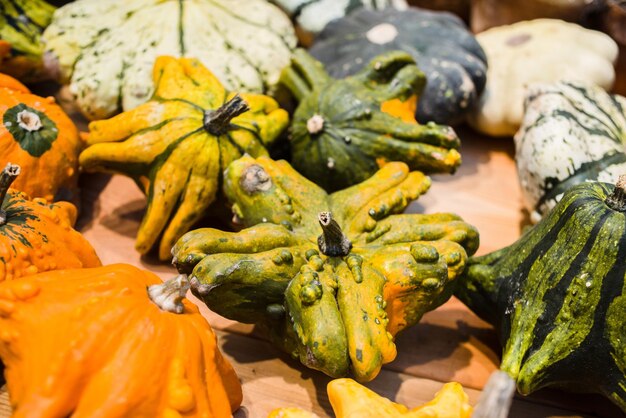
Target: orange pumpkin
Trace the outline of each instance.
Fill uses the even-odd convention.
[[[0,283],[0,356],[6,366],[5,374],[15,417],[132,417],[136,418],[229,417],[240,405],[242,398],[241,385],[232,367],[219,351],[215,335],[197,307],[183,297],[188,285],[184,275],[163,284],[154,274],[129,265],[116,264],[98,268],[54,271],[29,277],[19,281]],[[163,302],[181,314],[162,310],[152,299]]]
[[[73,197],[71,193],[76,189],[78,161],[78,155],[82,148],[82,142],[72,121],[56,103],[53,97],[44,98],[33,94],[22,84],[8,75],[1,74],[0,79],[0,150],[0,161],[10,161],[21,166],[25,174],[15,182],[13,187],[34,197],[42,197],[51,202],[58,194],[65,198]]]
[[[31,199],[27,194],[9,188],[13,180],[19,175],[20,169],[17,165],[8,164],[0,174],[0,282],[51,270],[69,268],[93,267],[100,266],[100,261],[94,250],[86,239],[72,228],[78,214],[75,206],[67,202],[58,202],[50,205],[42,198]]]

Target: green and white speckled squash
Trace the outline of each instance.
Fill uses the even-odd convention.
[[[315,36],[324,29],[327,24],[333,20],[338,19],[352,12],[353,10],[361,8],[372,9],[383,9],[388,7],[392,7],[404,10],[407,6],[406,0],[270,0],[289,14],[295,22],[300,40],[304,45],[309,45]]]
[[[558,204],[542,220],[512,245],[484,256],[471,258],[455,294],[478,315],[496,327],[503,345],[501,370],[516,382],[518,390],[525,395],[544,387],[552,386],[605,395],[626,413],[626,261],[626,176],[621,176],[616,186],[607,183],[593,182],[579,184],[568,190]],[[503,417],[507,414],[479,414],[473,416]],[[497,406],[507,404],[501,398]]]
[[[50,67],[55,67],[62,81],[68,83],[81,111],[92,120],[106,118],[123,109],[129,110],[146,101],[153,91],[151,72],[156,57],[162,55],[195,57],[206,65],[229,90],[256,92],[267,92],[278,80],[280,72],[289,62],[291,50],[296,44],[295,34],[289,19],[276,7],[262,0],[79,0],[57,10],[52,23],[43,34]]]
[[[567,189],[578,183],[595,180],[614,183],[620,174],[626,173],[626,155],[624,147],[626,140],[626,97],[607,94],[601,87],[573,82],[561,82],[553,84],[536,84],[529,88],[525,103],[525,113],[521,128],[515,136],[517,169],[528,209],[532,212],[532,220],[536,222],[555,206]]]
[[[615,79],[613,64],[618,54],[618,46],[609,36],[597,31],[588,30],[579,25],[555,19],[537,19],[490,29],[477,35],[477,39],[487,56],[489,67],[487,74],[487,84],[478,104],[469,114],[468,121],[472,127],[483,133],[494,136],[511,136],[515,134],[521,123],[523,116],[523,108],[526,86],[535,83],[551,83],[563,80],[576,80],[610,89]]]

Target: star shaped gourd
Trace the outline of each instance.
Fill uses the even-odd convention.
[[[351,379],[343,378],[333,380],[327,384],[328,396],[336,418],[471,418],[472,408],[468,401],[469,398],[459,383],[454,382],[446,383],[431,401],[411,409],[379,395],[373,391]],[[297,408],[280,408],[271,412],[268,418],[320,418],[316,414]]]
[[[400,161],[405,163],[413,170],[419,170],[428,173],[454,173],[461,162],[460,141],[452,127],[432,123],[418,124],[414,117],[418,100],[427,81],[424,74],[410,55],[401,51],[390,51],[377,56],[356,74],[342,79],[335,79],[328,74],[321,63],[309,55],[305,50],[298,49],[292,55],[291,66],[285,68],[281,75],[281,83],[290,90],[299,103],[294,113],[291,128],[291,161],[294,167],[306,177],[331,192],[351,186],[367,179],[377,171],[381,163],[389,161]]]
[[[156,59],[153,74],[156,90],[150,101],[138,107],[107,120],[89,123],[88,147],[80,156],[79,161],[83,169],[90,172],[98,171],[124,174],[134,179],[149,197],[147,211],[138,232],[135,248],[143,254],[148,252],[162,234],[159,246],[159,257],[164,260],[169,258],[172,244],[202,217],[216,197],[221,179],[222,172],[230,162],[245,154],[256,156],[267,155],[266,146],[276,139],[288,124],[288,114],[269,96],[250,94],[237,95],[227,92],[218,79],[196,59],[165,57]]]
[[[449,298],[456,278],[464,269],[468,254],[474,253],[478,246],[478,234],[474,228],[453,214],[400,214],[406,207],[430,187],[430,179],[420,172],[410,172],[404,163],[395,162],[386,164],[371,178],[355,186],[330,194],[296,172],[287,162],[245,156],[230,165],[224,174],[224,191],[232,206],[236,218],[247,228],[237,232],[226,232],[209,228],[199,229],[185,234],[172,249],[175,264],[181,273],[189,274],[192,291],[212,310],[227,318],[258,325],[276,345],[299,359],[304,364],[334,377],[345,376],[350,370],[358,381],[369,381],[376,376],[382,366],[396,357],[394,337],[401,330],[418,322],[424,313],[437,307]]]

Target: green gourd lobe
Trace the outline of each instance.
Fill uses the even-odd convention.
[[[413,170],[419,170],[428,173],[454,173],[461,162],[459,138],[451,127],[430,122],[423,125],[418,124],[414,119],[415,104],[426,83],[425,76],[411,56],[401,51],[393,51],[377,56],[364,68],[354,75],[343,79],[335,79],[329,76],[323,66],[302,49],[294,51],[290,67],[284,69],[281,75],[281,83],[288,88],[299,102],[291,127],[291,158],[293,166],[303,175],[328,191],[335,191],[364,181],[375,173],[383,163],[390,161],[400,161],[405,163]]]
[[[568,190],[558,204],[536,225],[510,246],[484,256],[471,258],[466,272],[461,278],[456,295],[482,318],[495,325],[504,347],[501,368],[515,380],[519,391],[525,395],[548,385],[604,394],[626,412],[626,370],[624,344],[626,340],[625,304],[626,286],[626,177],[622,177],[617,185],[594,182],[580,184]]]
[[[430,181],[422,172],[410,172],[405,163],[389,162],[371,178],[355,186],[330,194],[302,176],[284,161],[274,161],[266,157],[245,156],[230,164],[224,174],[224,192],[231,203],[235,217],[245,228],[238,232],[227,232],[206,228],[190,231],[177,241],[172,251],[174,262],[180,272],[190,275],[191,290],[212,310],[227,318],[254,324],[277,346],[307,366],[335,377],[352,373],[358,381],[368,381],[374,378],[384,364],[396,357],[395,334],[417,323],[424,314],[442,304],[451,296],[457,277],[465,267],[467,256],[478,248],[478,235],[475,229],[453,214],[402,214],[407,205],[428,189]]]

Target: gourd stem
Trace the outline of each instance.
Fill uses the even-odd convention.
[[[318,237],[318,246],[321,253],[330,257],[342,257],[347,256],[350,252],[352,245],[348,238],[344,234],[339,225],[332,217],[331,212],[319,212],[318,219],[324,233]]]
[[[17,177],[20,173],[20,166],[15,164],[8,163],[0,174],[0,207],[1,207],[3,203],[9,188],[13,182]],[[0,209],[0,225],[4,225],[6,222],[6,213],[4,210]]]
[[[205,111],[203,122],[204,129],[210,134],[216,136],[222,135],[228,132],[231,120],[250,109],[248,103],[238,95],[236,95],[216,110],[209,110]]]
[[[186,274],[181,274],[171,279],[166,281],[161,284],[149,286],[147,289],[148,295],[152,302],[156,304],[160,309],[169,312],[180,314],[184,313],[184,306],[182,301],[190,287],[190,283]]]
[[[626,175],[621,175],[618,180],[612,193],[606,198],[605,203],[612,209],[616,211],[622,212],[626,212]]]
[[[490,377],[484,389],[477,405],[472,414],[472,418],[506,418],[508,417],[516,387],[515,382],[506,372],[500,371],[496,371]]]

